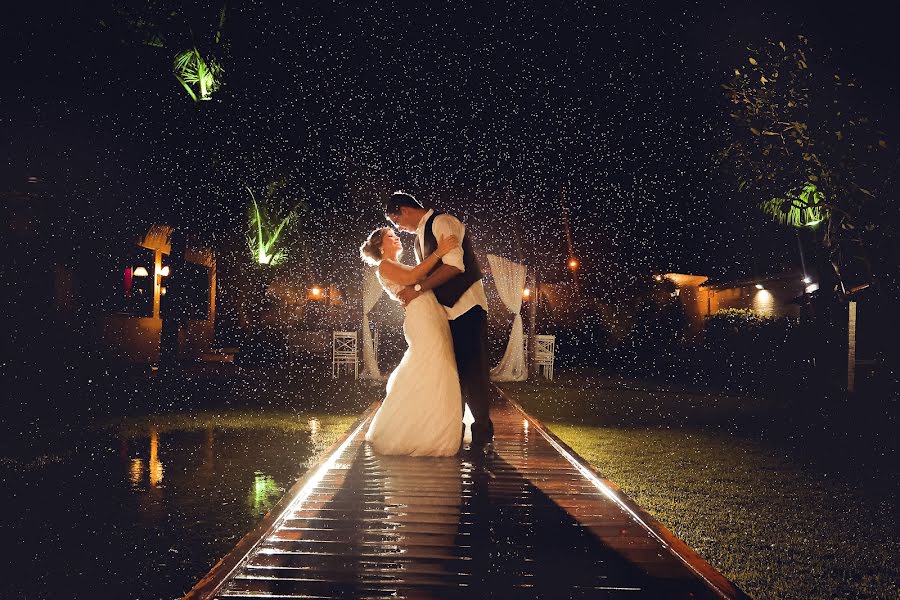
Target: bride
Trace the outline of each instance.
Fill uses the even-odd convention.
[[[446,313],[432,292],[426,292],[407,304],[403,329],[408,347],[400,363],[388,379],[385,399],[373,418],[366,437],[377,453],[386,455],[445,456],[456,454],[460,447],[463,418],[461,394],[451,334]],[[435,252],[414,268],[401,263],[402,243],[392,229],[386,227],[374,230],[359,250],[364,261],[377,266],[377,276],[388,295],[395,300],[399,291],[424,279],[445,254],[460,244],[456,236],[442,237]]]

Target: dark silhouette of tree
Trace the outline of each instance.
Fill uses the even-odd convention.
[[[865,113],[865,99],[858,83],[813,53],[806,38],[801,35],[791,42],[771,41],[748,49],[747,63],[735,69],[729,82],[722,86],[731,104],[730,117],[735,126],[729,145],[721,155],[737,176],[739,190],[780,223],[812,231],[821,251],[821,262],[831,264],[819,276],[829,278],[841,296],[872,282],[888,288],[898,298],[896,286],[898,213],[894,199],[898,158],[887,137]]]

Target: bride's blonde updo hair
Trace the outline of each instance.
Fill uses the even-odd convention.
[[[365,242],[360,246],[360,255],[363,261],[371,265],[377,265],[383,259],[382,250],[382,246],[385,236],[391,230],[387,227],[383,227],[375,230],[371,233]]]

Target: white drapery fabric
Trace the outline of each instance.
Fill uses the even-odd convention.
[[[360,378],[379,380],[383,379],[379,369],[377,358],[374,351],[372,335],[368,318],[368,313],[372,310],[379,299],[383,291],[381,284],[376,275],[376,269],[367,267],[364,272],[362,300],[363,305],[362,326],[363,368]]]
[[[495,285],[502,301],[509,311],[515,314],[508,344],[504,354],[499,364],[491,370],[491,378],[496,381],[522,381],[527,379],[527,370],[524,345],[524,330],[521,309],[523,299],[522,294],[526,281],[527,267],[496,255],[488,254],[488,259]]]

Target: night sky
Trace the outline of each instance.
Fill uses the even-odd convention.
[[[357,262],[357,248],[367,231],[382,224],[381,205],[388,192],[403,188],[425,202],[463,215],[482,250],[542,262],[550,277],[560,276],[567,251],[560,213],[560,190],[570,210],[575,254],[582,260],[585,285],[596,290],[614,281],[656,271],[691,272],[721,277],[770,272],[797,260],[793,234],[768,224],[746,197],[737,197],[734,177],[716,160],[731,131],[721,85],[746,58],[746,45],[804,35],[839,68],[856,74],[871,100],[870,114],[894,132],[898,66],[887,19],[875,1],[832,7],[817,2],[665,3],[531,2],[438,4],[353,2],[277,3],[229,1],[223,44],[214,48],[225,68],[224,85],[211,101],[195,105],[172,77],[170,61],[179,47],[154,48],[123,39],[120,8],[141,3],[100,3],[95,7],[27,4],[8,20],[3,34],[7,63],[0,115],[4,152],[0,175],[5,190],[20,190],[27,176],[40,176],[67,220],[60,235],[76,242],[142,227],[155,221],[182,222],[218,244],[246,227],[247,185],[258,190],[279,177],[286,185],[280,200],[286,205],[302,199],[309,206],[301,221],[324,278],[338,278]],[[179,13],[202,45],[210,41],[221,3],[198,4]]]

